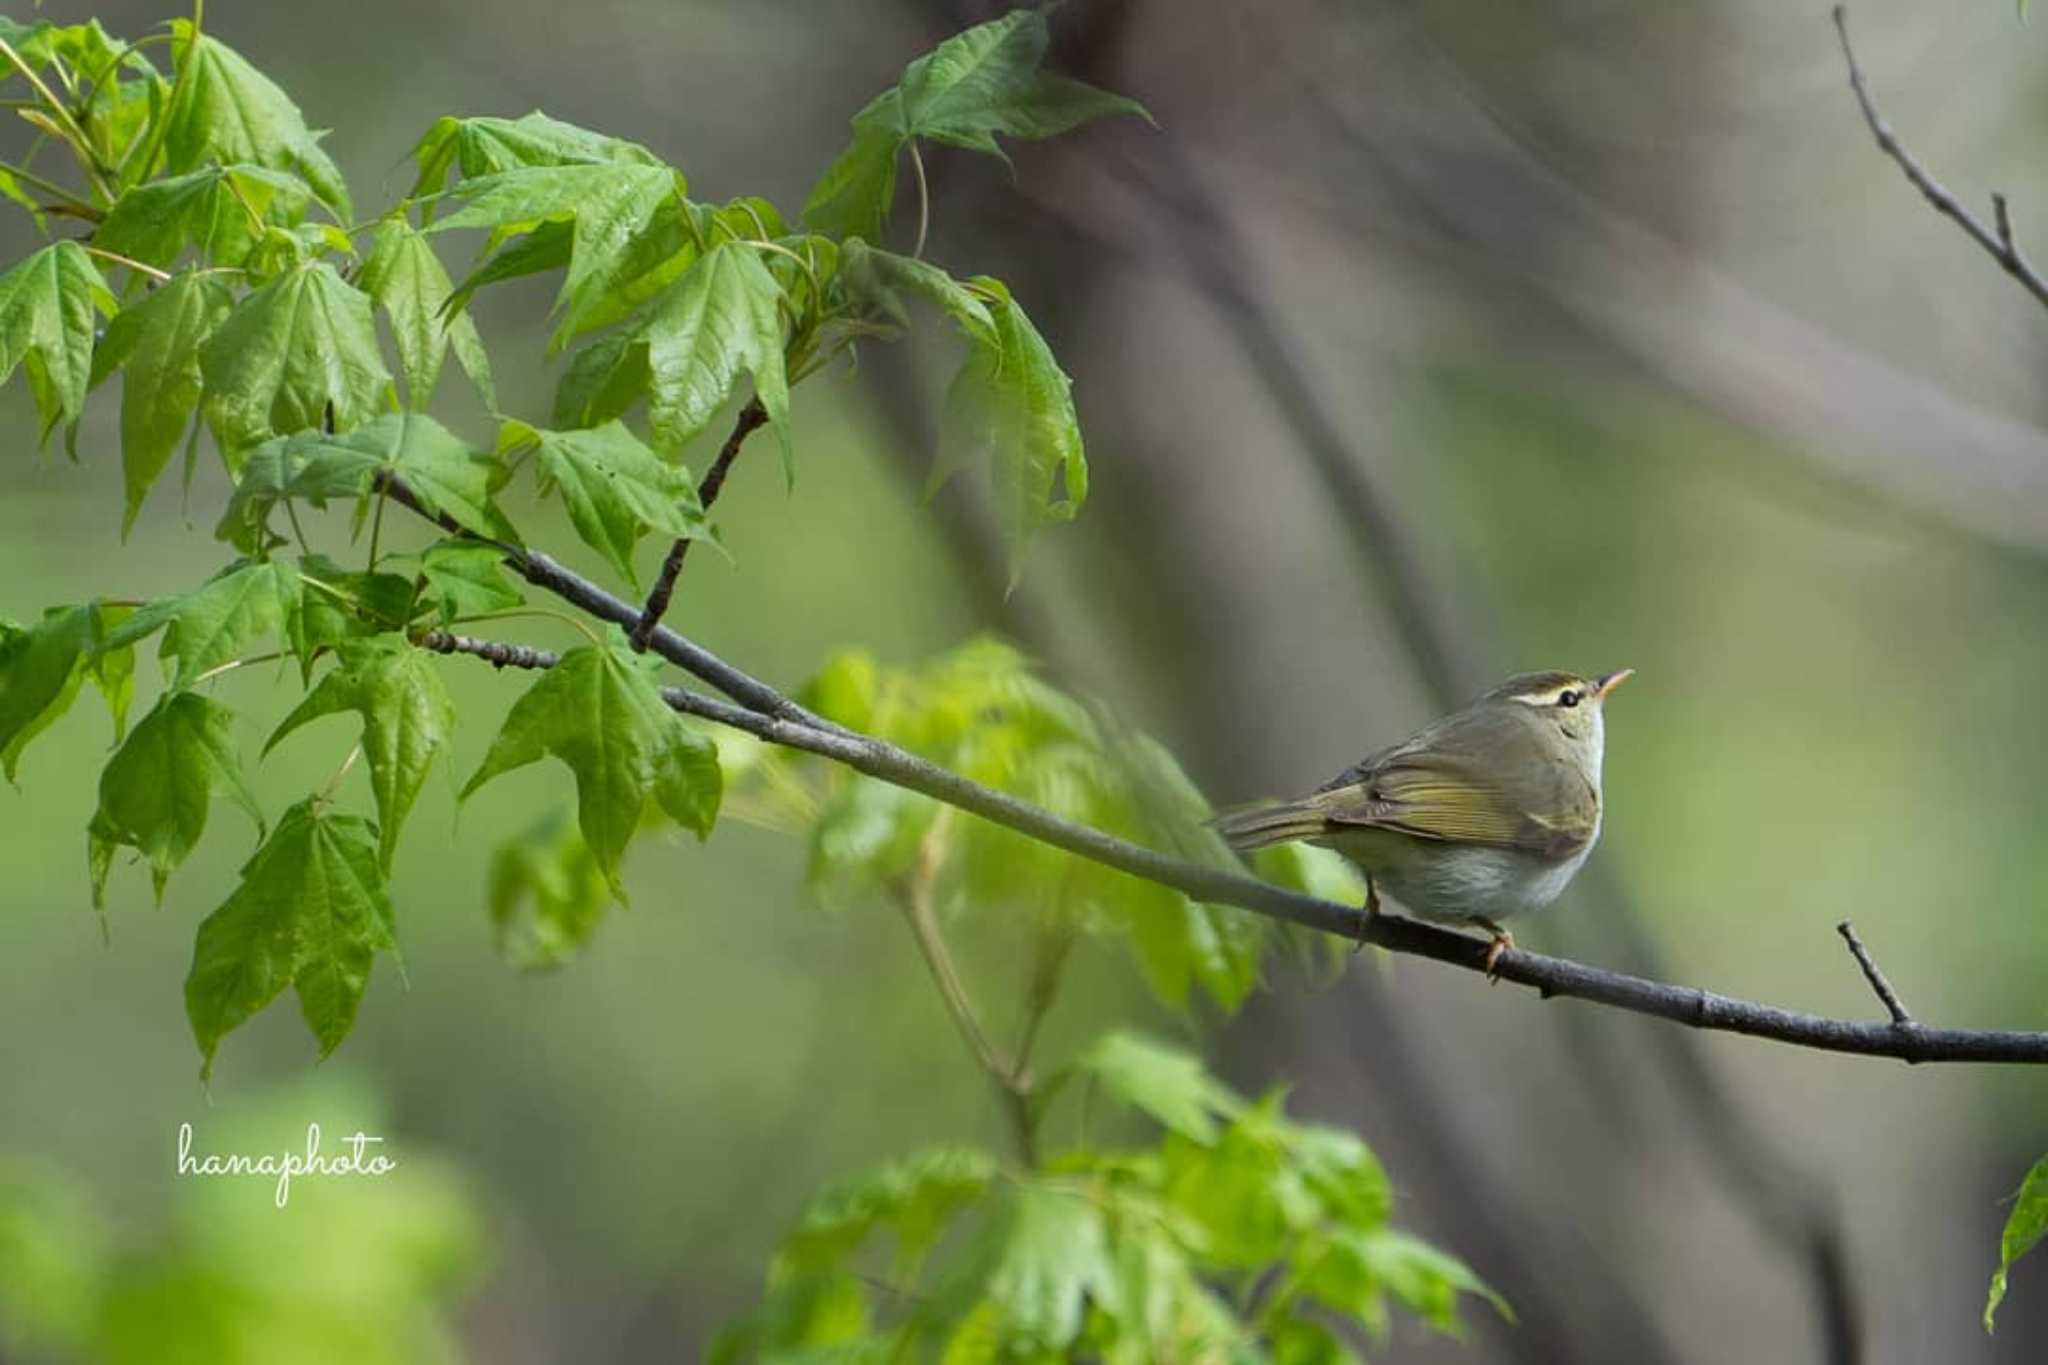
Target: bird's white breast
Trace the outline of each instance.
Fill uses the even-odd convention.
[[[1525,851],[1478,845],[1459,846],[1413,838],[1383,830],[1360,830],[1345,838],[1326,841],[1371,873],[1381,890],[1412,915],[1429,920],[1508,919],[1547,905],[1558,898],[1582,866],[1598,837],[1597,824],[1593,839],[1575,855],[1558,861]]]

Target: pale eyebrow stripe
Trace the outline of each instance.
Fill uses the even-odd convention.
[[[1513,695],[1509,699],[1518,703],[1533,707],[1545,708],[1555,706],[1567,691],[1578,691],[1584,693],[1587,685],[1580,683],[1573,683],[1560,686],[1548,692],[1526,695]]]

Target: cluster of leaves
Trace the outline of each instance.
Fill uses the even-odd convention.
[[[684,175],[645,147],[545,116],[441,118],[418,143],[412,192],[377,218],[359,222],[344,179],[289,96],[195,18],[128,44],[98,25],[0,22],[0,79],[15,81],[38,137],[24,162],[0,162],[0,189],[51,231],[83,225],[0,274],[0,379],[26,372],[47,437],[61,424],[73,449],[88,392],[119,374],[125,535],[182,444],[188,480],[204,432],[234,483],[215,533],[237,556],[203,584],[143,601],[99,600],[0,626],[0,763],[12,779],[27,742],[67,711],[87,677],[107,696],[118,734],[87,834],[95,903],[125,849],[148,863],[157,897],[202,838],[216,796],[241,806],[259,835],[237,890],[199,927],[186,1007],[208,1068],[222,1036],[291,987],[324,1054],[349,1032],[377,953],[395,950],[395,909],[386,882],[405,820],[453,730],[454,709],[420,636],[436,626],[519,609],[524,597],[502,564],[524,541],[497,501],[523,464],[578,538],[634,588],[644,539],[717,539],[680,453],[726,409],[758,402],[793,469],[789,390],[860,338],[895,335],[914,296],[954,318],[969,342],[936,478],[974,460],[992,467],[1014,557],[1040,525],[1071,515],[1086,495],[1086,464],[1066,376],[1007,288],[882,248],[888,194],[820,191],[795,225],[762,198],[693,201]],[[651,664],[614,633],[567,652],[516,703],[464,795],[503,773],[552,756],[576,778],[576,822],[510,842],[493,863],[492,913],[508,949],[532,964],[560,960],[622,888],[619,859],[645,818],[709,833],[724,785],[713,744],[664,705]],[[906,72],[893,155],[923,137],[997,153],[994,133],[1036,137],[1136,105],[1040,73],[1045,19],[1026,10],[952,38]],[[306,690],[264,748],[338,712],[355,716],[375,819],[342,810],[337,779],[269,820],[243,774],[232,711],[198,689],[218,673],[271,656],[296,659]],[[469,302],[483,287],[544,271],[560,274],[551,351],[572,350],[548,414],[502,414]],[[451,351],[493,416],[493,437],[475,443],[424,413]],[[351,543],[368,530],[367,561],[346,568],[306,534],[335,526],[300,514],[346,503]],[[451,534],[400,546],[384,524],[394,484]],[[137,646],[155,634],[165,689],[129,731]],[[436,246],[466,231],[486,234],[472,266],[457,279]],[[863,237],[840,211],[857,202]]]
[[[869,654],[851,650],[832,659],[802,694],[806,703],[829,720],[882,737],[984,785],[1010,792],[1076,822],[1210,866],[1235,867],[1234,856],[1204,823],[1209,805],[1165,747],[1045,683],[1017,649],[982,638],[915,669],[882,668]],[[833,765],[814,769],[823,789],[809,831],[811,880],[828,894],[897,886],[921,860],[935,870],[941,900],[952,907],[1013,918],[1038,914],[1064,928],[1125,939],[1155,995],[1171,1008],[1183,1008],[1197,987],[1225,1010],[1235,1008],[1255,985],[1279,926],[1242,910],[1198,902],[1170,888],[1128,876],[985,821],[941,819],[939,802]],[[1272,870],[1291,885],[1310,875],[1355,902],[1359,897],[1340,860],[1318,849],[1290,850]]]
[[[1276,1093],[1248,1103],[1207,1073],[1196,1058],[1130,1034],[1103,1037],[1050,1080],[1045,1102],[1067,1089],[1099,1093],[1158,1125],[1158,1142],[1133,1148],[1082,1143],[1030,1171],[1007,1170],[987,1152],[969,1148],[932,1149],[856,1177],[813,1198],[778,1251],[761,1306],[727,1330],[711,1359],[965,1362],[1086,1358],[1112,1362],[1344,1362],[1358,1359],[1348,1337],[1358,1330],[1383,1341],[1397,1304],[1439,1330],[1457,1332],[1460,1297],[1480,1294],[1506,1314],[1506,1306],[1463,1263],[1390,1226],[1392,1195],[1378,1160],[1351,1132],[1289,1120]]]
[[[955,914],[985,914],[1123,941],[1161,1003],[1181,1011],[1197,990],[1227,1010],[1250,992],[1284,927],[1232,907],[1210,905],[1082,859],[984,821],[948,819],[944,805],[918,793],[733,733],[716,737],[729,806],[740,818],[797,834],[808,843],[808,881],[828,904],[895,895],[920,865],[935,877],[938,898]],[[1236,865],[1224,844],[1203,823],[1211,810],[1167,749],[1047,683],[1013,645],[984,637],[916,667],[885,667],[863,650],[834,656],[798,695],[809,708],[838,724],[889,740],[981,783],[1022,797],[1073,820],[1220,868]],[[507,958],[524,967],[555,967],[573,956],[595,930],[611,893],[604,874],[573,824],[555,811],[500,848],[491,865],[490,904]],[[1341,857],[1297,844],[1262,851],[1258,870],[1283,885],[1356,905],[1364,891]],[[1349,951],[1323,935],[1288,936],[1287,947],[1330,953]]]

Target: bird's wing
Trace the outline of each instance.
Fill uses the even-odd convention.
[[[1517,849],[1561,861],[1587,848],[1598,828],[1598,803],[1588,782],[1568,765],[1536,758],[1533,731],[1490,729],[1482,738],[1453,721],[1374,756],[1349,770],[1313,798],[1331,824],[1372,826],[1430,839]],[[1504,769],[1525,774],[1529,791],[1506,791],[1486,774]],[[1480,763],[1475,744],[1483,738],[1490,761]],[[1529,813],[1535,809],[1557,812],[1548,819]],[[1515,752],[1527,744],[1533,750],[1528,756]]]

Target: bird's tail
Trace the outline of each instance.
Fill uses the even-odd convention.
[[[1246,807],[1220,813],[1209,822],[1237,852],[1248,852],[1277,844],[1314,837],[1327,829],[1327,817],[1320,803],[1311,798],[1292,802]]]

